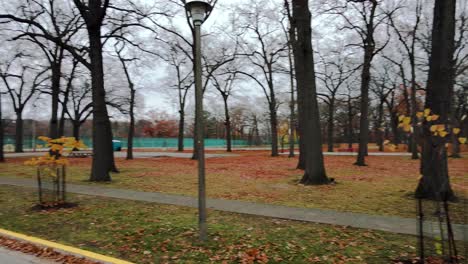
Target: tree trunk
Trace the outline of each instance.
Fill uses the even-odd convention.
[[[304,91],[298,87],[297,80],[298,76],[296,75],[297,107],[298,116],[297,121],[297,130],[299,137],[299,157],[297,167],[297,169],[305,170],[306,166],[306,152],[304,134],[304,124],[305,122],[304,111],[303,109],[305,108],[304,104],[303,95]],[[297,45],[293,43],[293,51],[293,53],[295,48],[298,49],[294,45]],[[297,74],[297,70],[296,73]]]
[[[128,134],[127,143],[127,155],[126,159],[128,160],[132,160],[133,158],[133,141],[135,129],[135,118],[134,114],[135,100],[135,91],[133,87],[131,87],[130,106],[129,117],[130,115],[130,121]],[[129,85],[133,86],[133,83]]]
[[[334,100],[331,100],[330,104],[329,105],[329,114],[328,121],[327,134],[328,152],[332,152],[334,151],[333,146],[334,142],[333,138],[334,132]]]
[[[365,49],[364,60],[363,68],[361,76],[361,94],[360,111],[361,117],[360,115],[359,148],[358,153],[357,160],[354,164],[358,166],[366,166],[365,160],[365,156],[367,156],[367,148],[369,133],[368,109],[369,107],[369,86],[371,77],[370,73],[371,65],[372,58],[375,46],[371,45],[367,45]]]
[[[416,72],[416,66],[414,60],[414,58],[411,58],[411,65],[412,77],[411,92],[410,96],[411,102],[411,124],[414,129],[412,133],[411,134],[411,152],[412,154],[411,159],[419,159],[418,150],[417,137],[418,139],[418,130],[416,129],[417,125],[417,117],[416,115],[417,111],[416,90],[416,75],[415,70]]]
[[[73,123],[73,136],[77,141],[80,140],[80,132],[81,122],[79,120],[77,121],[74,120]]]
[[[277,118],[276,106],[271,106],[270,104],[270,118],[271,136],[271,155],[272,157],[276,157],[279,156],[278,147],[278,137]]]
[[[228,97],[224,96],[223,96],[225,115],[225,122],[226,134],[226,138],[227,152],[232,152],[232,142],[231,127],[231,123],[228,105],[227,99],[228,101]]]
[[[347,124],[347,135],[348,147],[350,150],[353,146],[354,133],[353,132],[353,118],[352,103],[350,99],[349,99],[348,103],[348,107]]]
[[[99,26],[92,27],[88,26],[88,31],[90,43],[90,48],[89,53],[91,61],[92,96],[93,100],[93,156],[92,169],[90,181],[111,181],[109,171],[116,171],[112,142],[112,135],[111,126],[107,110],[105,98],[104,76],[102,54],[101,31]]]
[[[179,113],[179,122],[178,141],[178,151],[180,152],[184,151],[184,135],[185,117],[185,112],[182,110],[180,110]],[[180,108],[183,109],[183,108],[184,107]]]
[[[381,152],[384,151],[384,129],[382,125],[383,121],[384,109],[384,102],[381,101],[378,108],[378,115],[376,127],[376,135],[377,137],[376,142],[378,146],[378,150]]]
[[[451,79],[453,78],[452,63],[454,48],[456,0],[436,0],[434,10],[434,18],[432,33],[432,53],[429,62],[429,73],[427,85],[427,91],[425,107],[431,109],[431,111],[439,116],[437,123],[443,124],[447,124],[450,111],[451,98],[450,85]],[[430,124],[424,120],[423,143],[423,147],[421,163],[421,171],[422,177],[416,190],[416,197],[437,200],[453,200],[455,196],[451,188],[448,172],[446,144],[445,138],[433,136],[429,129]]]
[[[291,93],[290,114],[290,119],[289,138],[289,153],[288,157],[290,158],[295,157],[295,128],[296,124],[295,119],[295,104],[294,93],[294,89],[292,89]]]
[[[61,70],[63,55],[63,48],[60,48],[57,55],[56,60],[50,65],[52,74],[51,79],[51,87],[52,99],[51,106],[52,110],[51,115],[49,137],[53,139],[58,138],[59,136],[58,112],[60,90]]]
[[[293,0],[293,22],[295,26],[297,34],[297,38],[293,46],[294,53],[297,85],[297,89],[301,90],[302,100],[303,100],[300,112],[302,116],[302,140],[304,141],[305,159],[305,173],[300,183],[307,184],[328,184],[330,181],[326,175],[323,158],[321,132],[315,80],[314,60],[313,57],[311,21],[311,14],[309,10],[308,0]]]
[[[22,152],[23,152],[23,125],[22,112],[21,110],[16,112],[16,118],[15,145],[15,152],[19,153]]]

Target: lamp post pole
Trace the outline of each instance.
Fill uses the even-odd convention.
[[[199,182],[198,189],[199,229],[199,237],[201,241],[205,241],[207,238],[207,225],[206,221],[207,217],[206,210],[206,196],[205,173],[204,133],[203,101],[202,74],[201,47],[201,26],[211,12],[212,6],[206,2],[197,0],[188,2],[185,5],[187,12],[193,23],[194,36],[195,56],[194,66],[195,84],[195,140],[198,159],[198,178]]]
[[[204,132],[203,104],[202,77],[201,47],[201,21],[194,21],[195,41],[194,39],[195,49],[195,99],[196,109],[195,113],[196,117],[196,140],[198,160],[199,200],[198,199],[199,217],[199,231],[200,240],[204,241],[207,239],[206,208],[206,196],[205,173]]]

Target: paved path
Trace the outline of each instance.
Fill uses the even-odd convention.
[[[257,203],[241,201],[216,199],[207,199],[207,206],[211,209],[222,211],[277,218],[346,226],[391,232],[404,234],[417,235],[417,230],[416,219],[387,216],[371,215],[358,213],[342,212],[320,209],[292,207]],[[73,193],[114,198],[157,203],[191,207],[197,208],[197,198],[187,196],[161,193],[136,191],[130,190],[72,184],[67,184],[67,191]],[[0,177],[0,185],[9,185],[25,187],[36,187],[36,182],[30,179],[16,179]],[[468,241],[468,225],[453,225],[456,239]],[[438,225],[434,223],[427,223],[428,235],[432,234],[431,230],[437,228]]]
[[[193,153],[167,152],[134,152],[134,158],[151,158],[164,157],[187,158],[191,158]],[[26,157],[34,157],[43,156],[45,152],[26,152],[22,153],[6,153],[5,157],[9,158]],[[369,156],[411,156],[411,153],[403,152],[368,152]],[[323,154],[326,156],[357,156],[357,153],[350,152],[324,152]],[[225,157],[230,157],[239,156],[238,154],[218,153],[217,154],[211,153],[205,153],[206,158]],[[115,157],[120,158],[126,158],[126,152],[115,152]],[[280,153],[280,155],[289,155],[288,151],[283,153]],[[255,150],[253,149],[244,149],[247,150]],[[269,150],[266,147],[265,150]],[[236,151],[241,149],[235,149]],[[296,153],[297,156],[300,153]]]
[[[4,248],[0,246],[0,263],[5,264],[51,264],[56,263],[58,262],[54,262],[47,260],[41,259],[35,256],[23,253],[18,251],[14,251]]]
[[[134,158],[151,158],[164,157],[187,158],[192,158],[192,153],[167,152],[134,152]],[[45,152],[27,152],[23,153],[5,153],[5,157],[9,158],[24,157],[34,157],[43,156]],[[224,157],[228,157],[239,156],[236,154],[220,154],[206,153],[205,156],[207,158]],[[126,152],[115,152],[115,157],[120,158],[126,158]]]
[[[411,156],[411,153],[403,152],[368,152],[368,155],[371,156]],[[358,153],[354,152],[324,152],[322,153],[326,156],[357,156]],[[285,152],[283,153],[279,153],[282,155],[289,155],[289,152]],[[296,151],[295,155],[299,155],[298,151],[297,153]]]

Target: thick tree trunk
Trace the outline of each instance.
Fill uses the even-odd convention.
[[[305,160],[305,173],[300,183],[307,184],[328,184],[330,181],[326,175],[323,158],[321,132],[315,80],[314,62],[312,45],[311,14],[309,10],[308,0],[293,0],[293,22],[295,26],[297,34],[297,38],[293,45],[297,85],[297,89],[301,91],[303,98],[300,112],[302,116],[302,136],[301,140],[304,140]]]
[[[109,171],[116,171],[114,160],[112,141],[112,135],[111,126],[107,110],[105,98],[104,76],[103,65],[101,35],[100,26],[92,27],[88,26],[88,30],[90,43],[90,48],[89,53],[91,61],[92,94],[93,102],[93,156],[92,169],[90,181],[111,181]]]
[[[374,46],[368,46],[365,50],[363,70],[361,76],[362,79],[361,84],[361,91],[360,114],[361,114],[360,118],[359,145],[357,161],[353,164],[360,166],[366,166],[365,159],[366,154],[367,156],[367,148],[369,133],[368,109],[369,107],[369,95],[370,73],[372,57],[374,50]]]
[[[133,158],[133,143],[135,128],[135,118],[134,114],[135,100],[135,90],[131,86],[130,109],[129,114],[130,118],[130,122],[129,127],[127,142],[127,155],[126,159],[128,160],[132,160]]]
[[[305,170],[306,166],[306,151],[305,144],[304,125],[305,121],[304,112],[305,107],[304,102],[304,97],[303,95],[304,91],[298,87],[297,80],[298,76],[296,75],[297,106],[297,110],[298,114],[297,117],[297,130],[299,137],[299,158],[298,160],[297,169]],[[298,45],[294,43],[293,42],[293,52],[296,47],[294,45]],[[297,74],[297,70],[296,73]]]
[[[80,132],[81,122],[79,121],[73,121],[73,136],[77,141],[80,140]]]
[[[62,48],[57,56],[57,60],[51,64],[51,70],[52,74],[51,79],[51,91],[52,95],[51,110],[51,116],[49,128],[50,129],[49,133],[49,137],[54,139],[59,137],[58,111],[59,101],[60,90],[61,72],[63,52]]]
[[[432,33],[432,53],[429,62],[429,75],[427,85],[427,91],[425,108],[431,109],[431,111],[439,116],[437,123],[443,124],[447,124],[450,111],[451,96],[450,87],[450,83],[453,76],[452,63],[454,48],[455,24],[455,12],[456,0],[436,0],[434,10],[434,18]],[[421,171],[422,177],[416,190],[416,197],[437,200],[453,200],[455,196],[451,188],[448,172],[446,144],[445,138],[433,136],[429,129],[430,125],[425,120],[423,135],[423,147],[421,163]]]
[[[179,113],[179,122],[178,141],[178,151],[180,152],[184,151],[184,138],[185,116],[185,112],[182,110],[180,110]]]
[[[223,96],[225,115],[225,120],[226,136],[226,140],[227,152],[232,152],[232,140],[231,127],[231,123],[228,105],[228,98],[224,96]]]
[[[328,107],[329,112],[328,121],[327,134],[327,138],[328,152],[333,152],[334,150],[333,146],[334,142],[334,102],[332,99]]]
[[[17,113],[16,111],[16,118],[15,145],[15,152],[19,153],[24,151],[23,150],[23,126],[22,111],[18,111]]]

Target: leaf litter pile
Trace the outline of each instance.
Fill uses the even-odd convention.
[[[100,264],[97,262],[93,261],[71,255],[67,255],[56,251],[50,248],[42,247],[33,244],[20,241],[1,236],[0,237],[0,247],[2,247],[32,255],[42,259],[53,261],[57,263],[68,264]]]

